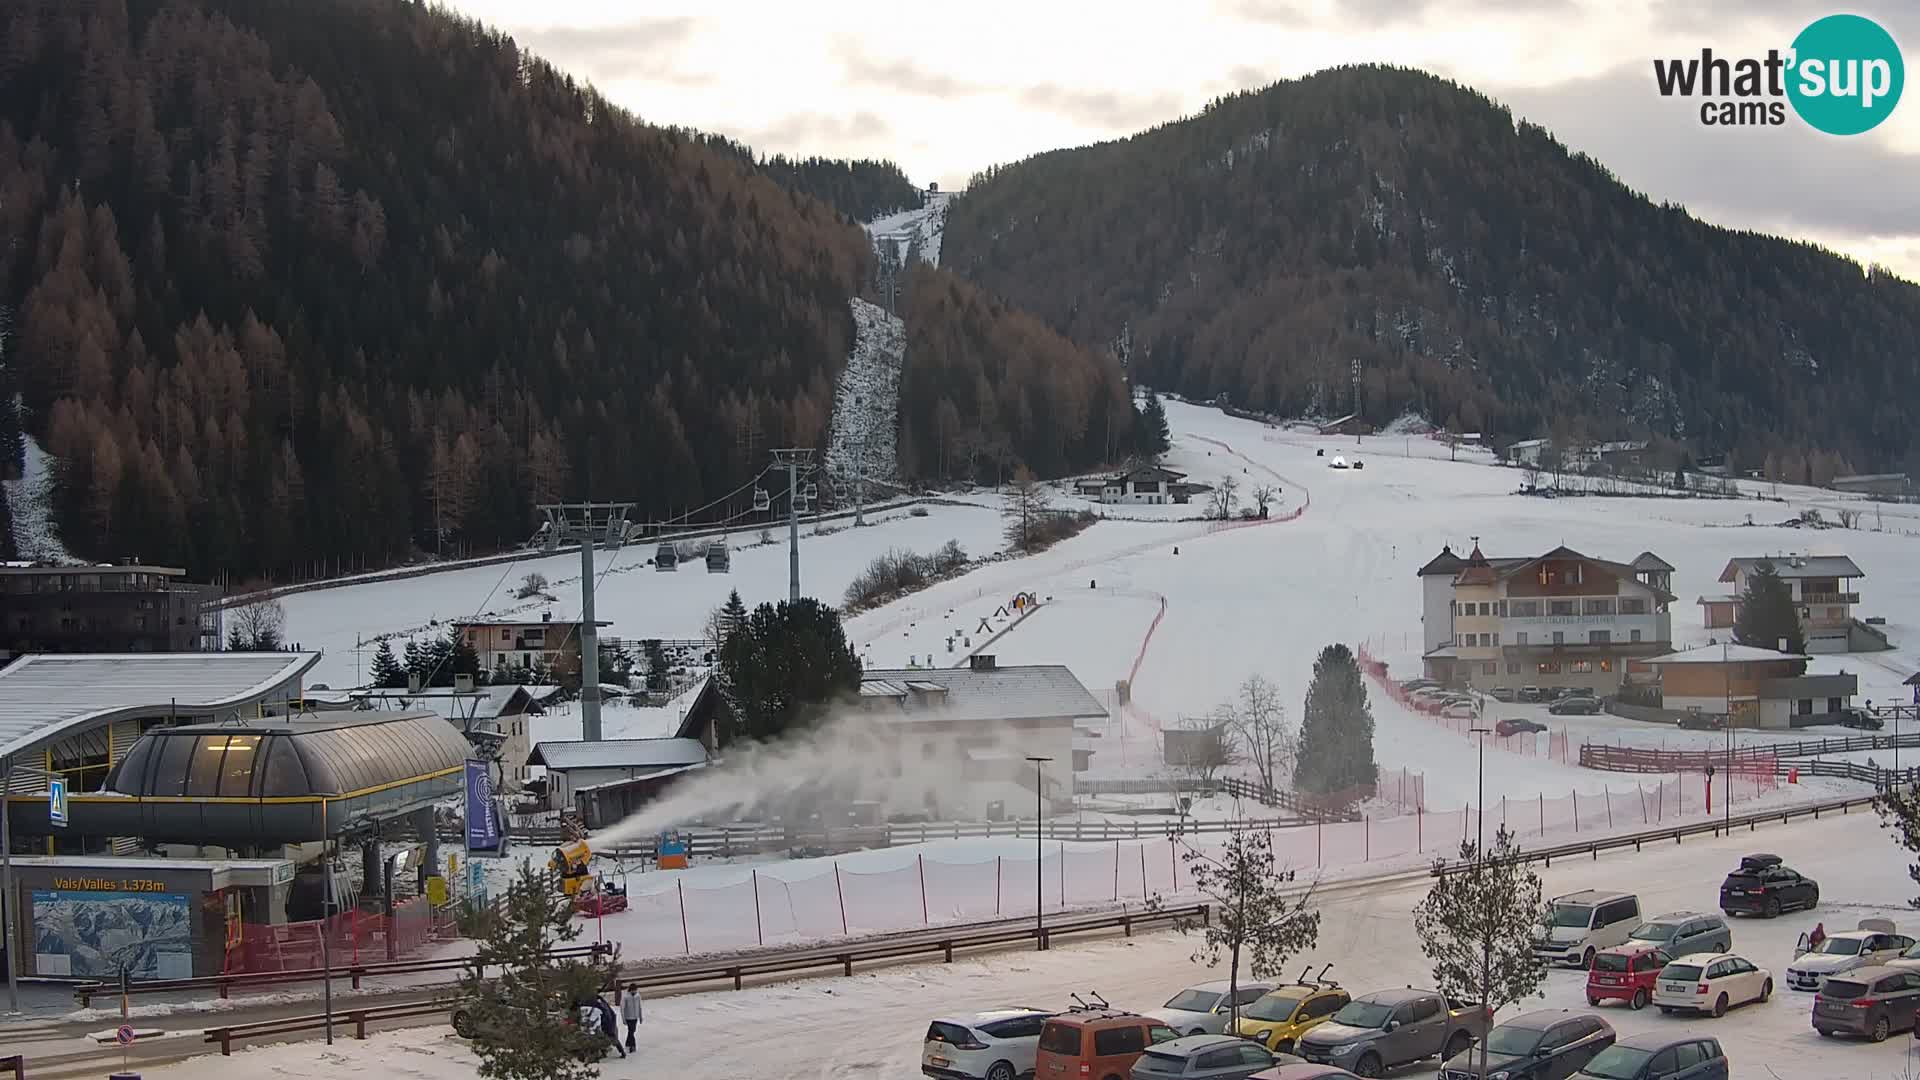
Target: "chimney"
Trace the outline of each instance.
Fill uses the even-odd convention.
[[[992,671],[997,669],[995,656],[991,654],[975,654],[970,659],[970,669],[974,671]]]
[[[542,621],[543,623],[551,621],[551,611],[546,611],[542,613]]]

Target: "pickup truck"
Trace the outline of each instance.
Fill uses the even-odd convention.
[[[1428,1057],[1452,1058],[1485,1036],[1492,1024],[1491,1013],[1481,1003],[1452,1000],[1435,991],[1410,989],[1378,991],[1357,998],[1301,1037],[1294,1052],[1313,1063],[1336,1065],[1362,1077],[1379,1077],[1387,1070]]]

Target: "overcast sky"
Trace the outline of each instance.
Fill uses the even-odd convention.
[[[1910,68],[1920,63],[1920,0],[1852,0],[1837,6],[1794,0],[1124,0],[981,0],[948,4],[909,0],[815,0],[814,4],[712,2],[696,5],[608,0],[452,0],[454,5],[512,33],[525,46],[595,85],[646,120],[723,132],[767,153],[892,158],[917,182],[959,188],[974,171],[1042,151],[1120,136],[1196,111],[1215,96],[1349,62],[1385,62],[1427,69],[1480,89],[1605,163],[1628,184],[1657,200],[1680,202],[1710,221],[1811,240],[1920,280],[1920,89],[1911,88],[1891,118],[1868,135],[1824,137],[1791,118],[1785,127],[1719,130],[1700,126],[1696,104],[1659,98],[1653,87],[1652,58],[1697,55],[1702,45],[1736,58],[1782,48],[1811,20],[1840,10],[1873,16],[1902,44]]]

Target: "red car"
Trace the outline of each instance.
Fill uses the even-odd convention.
[[[1630,945],[1606,949],[1597,953],[1588,975],[1586,994],[1589,1006],[1598,1006],[1602,1000],[1626,1001],[1633,1010],[1643,1009],[1651,998],[1659,972],[1671,961],[1671,957],[1656,947],[1643,945]]]

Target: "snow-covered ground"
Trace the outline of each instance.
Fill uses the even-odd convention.
[[[14,548],[21,560],[57,563],[71,563],[75,561],[60,539],[51,517],[51,502],[54,492],[54,460],[32,436],[23,435],[23,458],[22,475],[16,480],[0,481],[11,517]]]
[[[763,1077],[898,1080],[917,1075],[921,1041],[930,1018],[1012,1003],[1061,1009],[1070,993],[1099,992],[1116,1005],[1136,1009],[1156,1008],[1184,986],[1223,976],[1193,961],[1195,940],[1167,932],[1062,945],[1044,955],[1013,952],[859,974],[649,1000],[636,1057],[604,1063],[601,1074],[613,1080],[670,1074],[702,1080],[758,1080]],[[1723,872],[1756,847],[1776,852],[1822,884],[1821,910],[1771,921],[1739,920],[1733,926],[1734,950],[1780,976],[1799,934],[1821,920],[1830,931],[1869,917],[1888,917],[1910,934],[1915,917],[1904,901],[1912,890],[1899,856],[1871,815],[1856,815],[1744,833],[1560,863],[1541,871],[1548,896],[1588,888],[1631,888],[1647,913],[1711,908]],[[1672,1017],[1610,1005],[1594,1010],[1623,1036],[1653,1032],[1695,1032],[1722,1040],[1736,1077],[1883,1080],[1905,1075],[1909,1041],[1899,1037],[1884,1044],[1822,1039],[1809,1026],[1810,996],[1778,988],[1770,1002],[1738,1008],[1721,1019]],[[468,1047],[441,1025],[335,1043],[260,1047],[226,1060],[211,1057],[145,1072],[151,1080],[206,1080],[262,1076],[309,1078],[375,1075],[431,1080],[472,1077],[477,1064]],[[1318,948],[1287,963],[1287,973],[1331,961],[1333,975],[1356,992],[1431,982],[1410,912],[1427,885],[1413,879],[1326,898]],[[1538,1007],[1586,1011],[1583,973],[1556,969],[1548,977],[1544,998],[1508,1008],[1501,1019]],[[1432,1078],[1434,1062],[1396,1071],[1401,1077]]]
[[[909,255],[917,252],[919,257],[932,265],[939,266],[947,205],[952,196],[951,192],[928,192],[923,207],[891,214],[868,223],[866,227],[876,246],[891,245],[893,257],[904,265]]]
[[[830,439],[826,457],[826,472],[842,505],[856,497],[854,486],[864,476],[869,501],[876,496],[875,482],[890,483],[897,479],[896,440],[898,428],[898,392],[905,347],[904,322],[873,304],[856,297],[849,302],[856,324],[856,341],[837,384]]]

